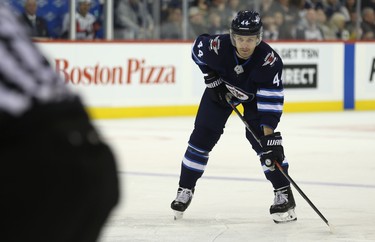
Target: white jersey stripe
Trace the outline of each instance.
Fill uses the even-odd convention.
[[[283,108],[283,105],[280,103],[262,103],[258,102],[257,105],[258,110],[266,111],[281,112],[282,112]]]
[[[256,95],[259,96],[267,98],[282,98],[284,97],[284,93],[283,90],[273,89],[259,89]]]

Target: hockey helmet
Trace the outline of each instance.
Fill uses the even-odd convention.
[[[247,10],[243,11],[239,11],[232,21],[231,25],[230,32],[232,43],[233,44],[234,44],[233,35],[237,35],[250,36],[256,35],[258,38],[258,44],[260,43],[262,36],[263,32],[263,28],[261,18],[259,13],[255,11],[250,11]]]

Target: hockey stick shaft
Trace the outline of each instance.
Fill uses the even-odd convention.
[[[332,231],[334,230],[333,229],[326,218],[323,215],[311,201],[305,194],[292,178],[286,173],[282,167],[278,162],[273,162],[275,163],[277,167],[283,175],[294,187],[300,194],[305,200],[313,209],[328,226],[331,230]],[[235,112],[245,125],[247,129],[258,143],[262,148],[262,146],[260,140],[256,134],[252,129],[245,119],[244,117],[233,103],[230,96],[226,96],[226,100],[233,110]]]

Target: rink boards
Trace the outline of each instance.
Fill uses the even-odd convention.
[[[114,41],[112,42],[42,42],[36,43],[41,47],[56,70],[65,80],[67,85],[73,90],[81,94],[93,116],[97,118],[110,118],[195,115],[204,87],[203,77],[199,69],[191,59],[191,42],[156,42]],[[276,42],[270,44],[279,54],[284,61],[283,80],[285,88],[285,112],[337,111],[348,110],[375,110],[375,42],[344,43],[340,42]]]

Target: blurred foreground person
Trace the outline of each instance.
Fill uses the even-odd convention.
[[[36,241],[41,242],[91,242],[96,241],[109,214],[118,201],[118,183],[115,160],[112,151],[103,141],[92,124],[78,96],[69,91],[62,80],[54,71],[27,35],[26,27],[0,3],[0,159],[1,163],[0,176],[1,205],[0,212],[2,222],[0,240],[10,242]]]

